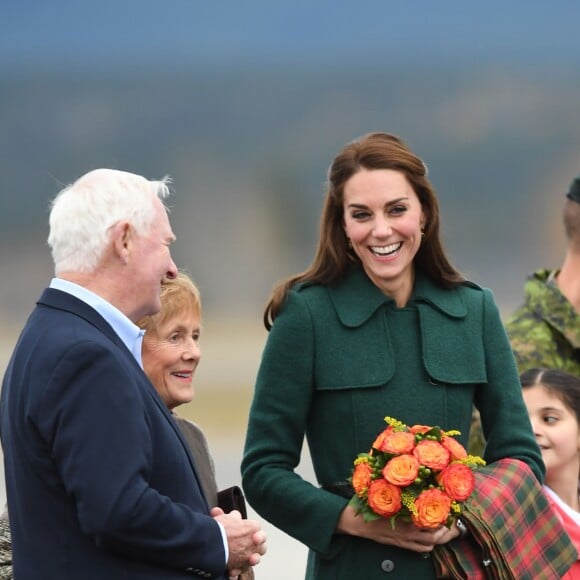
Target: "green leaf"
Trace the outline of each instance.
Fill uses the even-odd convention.
[[[375,521],[376,520],[381,519],[381,516],[380,516],[371,510],[367,511],[363,511],[363,517],[365,522]]]

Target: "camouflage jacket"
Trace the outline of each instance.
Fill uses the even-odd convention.
[[[12,570],[11,536],[8,519],[4,513],[0,518],[0,580],[12,580],[13,577]]]
[[[558,368],[580,376],[580,315],[560,291],[554,279],[557,271],[539,270],[527,278],[524,288],[525,302],[506,322],[506,327],[520,373],[530,368],[541,367]]]

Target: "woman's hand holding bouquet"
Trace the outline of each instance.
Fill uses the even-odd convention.
[[[473,470],[486,463],[481,457],[468,455],[465,448],[453,437],[461,433],[457,431],[444,431],[439,427],[416,425],[410,427],[392,417],[384,417],[388,426],[375,440],[369,453],[360,453],[356,459],[351,481],[355,494],[349,503],[358,514],[362,514],[365,521],[387,518],[394,530],[397,519],[409,520],[418,528],[434,529],[443,526],[450,527],[458,518],[461,513],[462,504],[471,494],[474,488]]]

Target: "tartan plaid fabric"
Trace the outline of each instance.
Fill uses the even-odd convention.
[[[461,517],[471,534],[436,548],[433,553],[438,578],[483,580],[491,578],[501,580],[550,580],[561,577],[578,558],[577,552],[544,494],[540,485],[527,465],[517,459],[504,459],[475,471],[476,485],[473,495],[467,500]]]

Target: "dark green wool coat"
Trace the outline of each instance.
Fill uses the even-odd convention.
[[[242,469],[244,491],[250,503],[263,517],[310,548],[307,578],[319,580],[434,579],[433,562],[417,553],[350,536],[334,534],[335,525],[348,500],[321,489],[317,486],[344,481],[352,474],[353,461],[359,452],[367,451],[383,427],[386,414],[410,424],[428,424],[462,431],[461,442],[467,443],[473,403],[479,408],[488,445],[485,458],[489,462],[506,457],[519,458],[531,467],[540,481],[543,477],[543,463],[531,429],[509,343],[491,292],[468,283],[454,290],[442,290],[418,272],[414,294],[406,307],[400,309],[367,278],[362,269],[355,269],[337,286],[303,285],[292,290],[269,335],[259,371],[250,417]],[[298,465],[305,433],[318,483],[305,482],[293,469]]]

